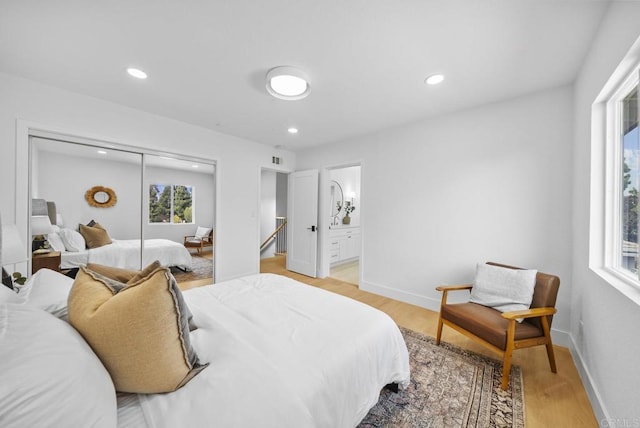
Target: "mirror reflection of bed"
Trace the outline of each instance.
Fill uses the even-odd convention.
[[[30,193],[32,199],[41,199],[53,202],[60,217],[64,218],[64,225],[51,224],[55,227],[80,232],[80,225],[86,226],[94,221],[104,228],[113,242],[96,249],[84,248],[74,254],[63,247],[61,270],[67,272],[81,263],[87,263],[91,251],[91,262],[100,262],[126,268],[139,269],[147,264],[149,257],[159,258],[172,268],[172,272],[182,287],[188,288],[214,282],[214,253],[212,245],[198,252],[184,246],[184,236],[194,235],[200,223],[213,228],[215,216],[215,164],[172,155],[162,156],[154,154],[136,152],[135,148],[97,146],[95,141],[67,141],[31,136],[30,140],[31,150],[31,174]],[[84,193],[97,186],[112,189],[118,200],[112,207],[86,203]]]

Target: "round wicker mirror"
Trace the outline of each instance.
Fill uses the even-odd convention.
[[[115,205],[117,201],[117,197],[115,193],[112,189],[106,187],[100,186],[95,186],[85,192],[85,198],[88,204],[93,207],[106,208],[111,207]]]

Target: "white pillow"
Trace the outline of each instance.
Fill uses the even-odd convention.
[[[39,426],[64,427],[117,427],[116,394],[110,376],[100,361],[79,334],[68,324],[37,308],[7,303],[0,305],[0,389],[0,420],[5,427],[35,427]]]
[[[59,233],[61,229],[60,226],[56,225],[57,224],[52,224],[51,227],[51,233]]]
[[[513,269],[484,264],[477,264],[476,274],[471,292],[471,302],[494,308],[501,312],[505,312],[529,309],[532,300],[536,279],[537,270],[527,270]]]
[[[212,229],[198,226],[195,236],[200,239],[207,238]]]
[[[62,240],[67,251],[71,252],[75,252],[84,251],[86,248],[86,243],[84,238],[79,232],[66,228],[61,229],[59,234]]]
[[[28,278],[24,285],[20,289],[18,296],[24,304],[44,310],[59,318],[66,320],[68,312],[67,307],[67,299],[74,280],[62,274],[49,269],[40,269],[35,274]]]
[[[47,236],[47,240],[48,240],[51,247],[54,251],[64,252],[66,249],[65,245],[62,239],[58,233],[49,233]]]

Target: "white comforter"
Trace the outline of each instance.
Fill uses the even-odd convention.
[[[166,394],[140,395],[139,400],[148,426],[155,427],[314,427],[355,427],[377,401],[382,386],[395,381],[403,387],[409,383],[409,361],[406,346],[398,327],[385,313],[361,303],[278,275],[262,274],[186,291],[184,296],[199,328],[191,333],[191,340],[201,360],[211,364],[179,391]]]
[[[89,263],[94,263],[136,270],[157,260],[164,266],[176,266],[187,269],[191,267],[192,261],[190,253],[183,245],[167,239],[148,239],[144,240],[144,255],[142,263],[140,265],[140,240],[118,240],[114,239],[112,243],[104,246],[88,250],[85,262],[81,260],[75,260],[78,265]],[[63,262],[65,257],[63,253]]]

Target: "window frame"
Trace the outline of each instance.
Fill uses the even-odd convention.
[[[623,243],[622,220],[623,213],[622,176],[624,159],[623,154],[622,128],[623,124],[623,101],[637,85],[640,85],[640,65],[636,65],[631,71],[618,80],[619,84],[615,86],[604,102],[604,150],[605,154],[604,171],[604,204],[603,257],[601,269],[591,267],[611,284],[625,294],[640,303],[640,272],[637,276],[622,267],[622,247]]]
[[[161,183],[155,182],[157,183],[149,183],[147,190],[147,195],[149,195],[149,189],[153,186],[162,186],[171,188],[171,194],[170,217],[171,221],[167,222],[152,222],[150,218],[151,208],[150,210],[151,203],[151,199],[147,197],[147,213],[148,211],[147,219],[148,225],[191,225],[196,224],[195,213],[195,205],[196,201],[195,192],[195,186],[191,185],[179,184],[169,184]],[[192,218],[191,222],[187,222],[175,223],[172,221],[174,216],[174,209],[175,187],[180,186],[191,189],[191,198]]]

